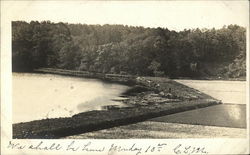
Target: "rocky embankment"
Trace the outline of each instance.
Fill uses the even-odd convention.
[[[167,78],[159,77],[137,77],[135,83],[137,84],[133,89],[128,91],[127,93],[129,99],[124,101],[125,103],[135,105],[145,105],[160,104],[164,104],[176,102],[187,101],[204,99],[208,101],[215,101],[217,100],[195,89],[186,86],[174,81]]]

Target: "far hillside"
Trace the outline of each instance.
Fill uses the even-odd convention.
[[[136,27],[124,25],[91,25],[81,24],[55,23],[48,21],[38,22],[33,20],[29,23],[22,21],[14,21],[12,24],[12,68],[14,72],[31,72],[35,69],[44,67],[49,68],[56,68],[74,70],[80,70],[103,73],[127,74],[143,76],[161,76],[173,78],[183,77],[188,78],[219,78],[228,79],[235,78],[245,79],[246,75],[246,29],[237,25],[233,25],[225,26],[220,29],[191,29],[178,32],[169,30],[166,28],[154,28]]]

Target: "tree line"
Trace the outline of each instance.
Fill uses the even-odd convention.
[[[233,78],[246,76],[246,28],[236,25],[225,26],[220,29],[185,29],[179,32],[160,27],[154,28],[137,27],[124,25],[94,25],[61,23],[55,23],[48,21],[31,21],[30,23],[23,21],[12,21],[12,70],[19,72],[32,72],[34,69],[44,67],[77,70],[83,70],[102,73],[106,73],[127,74],[149,76],[186,77],[207,77],[214,76],[229,77]]]

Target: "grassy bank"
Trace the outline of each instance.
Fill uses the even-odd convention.
[[[219,104],[220,102],[205,94],[166,78],[154,77],[134,77],[115,75],[111,75],[111,80],[115,82],[121,82],[131,81],[134,83],[134,88],[124,93],[128,99],[123,101],[123,102],[132,106],[121,108],[114,108],[109,110],[93,111],[85,112],[72,116],[74,117],[64,118],[46,119],[24,123],[13,124],[13,138],[58,138],[66,136],[108,128],[133,123],[143,121],[151,118],[175,113],[198,108],[201,108],[213,105]],[[108,79],[107,76],[103,75],[104,79]],[[67,74],[70,75],[69,71]]]

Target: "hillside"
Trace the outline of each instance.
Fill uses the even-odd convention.
[[[174,78],[178,77],[201,78],[211,77],[218,78],[246,78],[246,29],[236,25],[225,26],[220,29],[198,29],[184,30],[179,32],[171,31],[166,28],[154,28],[134,27],[125,25],[90,25],[82,24],[54,23],[47,21],[40,22],[32,21],[29,23],[22,21],[14,21],[12,24],[12,67],[13,71],[26,71],[30,72],[37,68],[41,67],[88,71],[105,73],[127,74],[149,76],[164,76]]]

